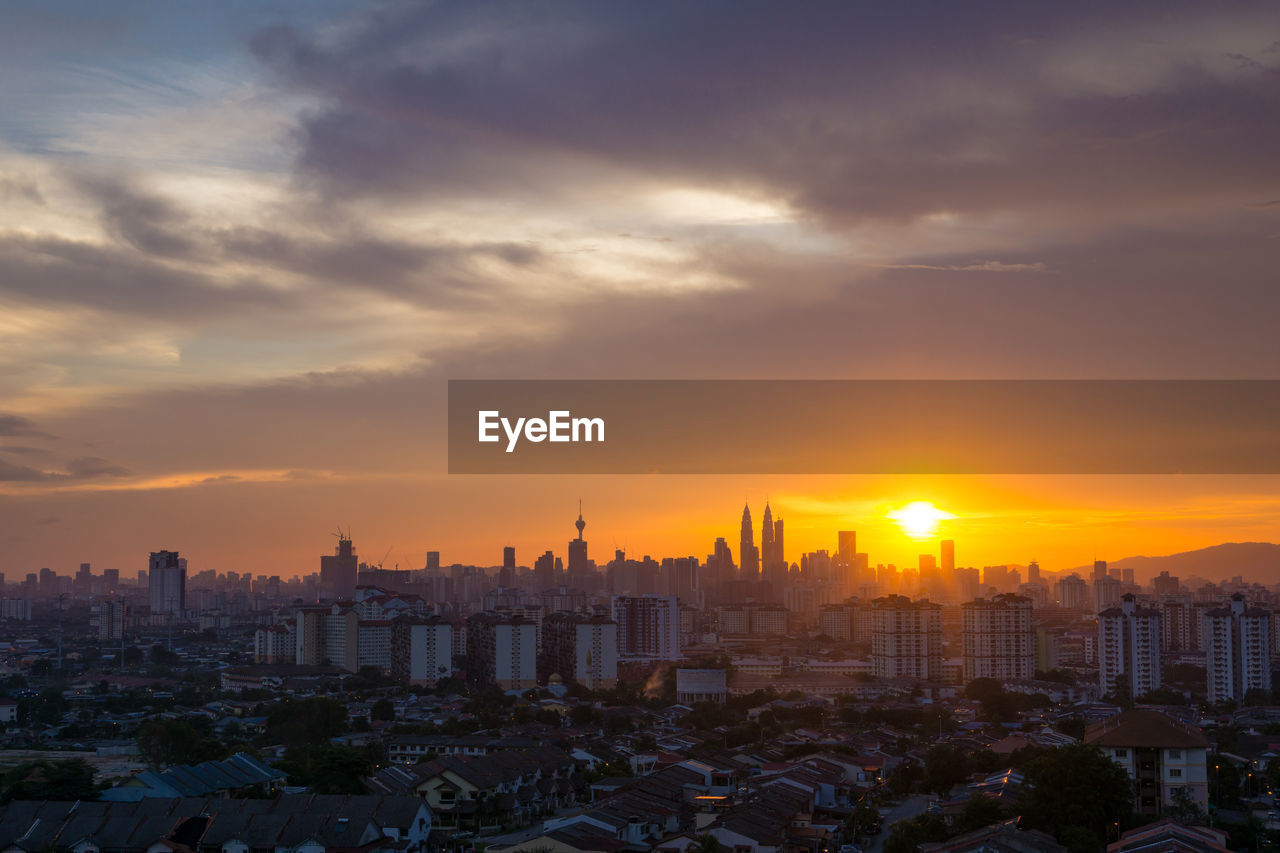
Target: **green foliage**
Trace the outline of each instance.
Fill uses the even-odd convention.
[[[939,815],[925,814],[908,820],[900,821],[894,824],[884,842],[883,849],[884,853],[915,853],[921,844],[946,840],[949,835],[947,825]]]
[[[1240,806],[1242,802],[1241,795],[1242,774],[1238,767],[1230,760],[1219,756],[1210,757],[1208,769],[1208,788],[1211,802],[1218,807],[1233,808]]]
[[[266,733],[269,740],[288,746],[313,746],[325,743],[346,731],[347,710],[345,706],[335,699],[324,697],[313,697],[300,700],[288,699],[269,707],[266,714]]]
[[[0,804],[6,804],[14,800],[55,800],[59,801],[94,800],[98,798],[98,788],[94,782],[94,770],[86,761],[78,758],[64,761],[38,760],[17,765],[0,776]]]
[[[208,760],[216,760],[226,757],[227,749],[214,734],[209,720],[204,718],[191,718],[169,719],[154,718],[144,722],[140,727],[136,738],[139,752],[150,767],[159,768],[177,764],[195,764]]]
[[[723,847],[719,841],[715,836],[708,834],[703,834],[696,837],[693,841],[686,849],[686,853],[723,853]]]
[[[1132,812],[1133,793],[1128,774],[1095,747],[1082,743],[1047,751],[1029,763],[1025,770],[1029,787],[1021,800],[1023,822],[1027,827],[1039,829],[1057,837],[1074,850],[1083,849],[1097,850],[1108,836],[1109,830],[1118,822],[1127,822]],[[1076,844],[1068,843],[1064,835],[1069,829],[1076,838]]]
[[[395,718],[395,712],[394,705],[390,699],[386,698],[382,698],[373,704],[369,713],[369,720],[393,721]]]
[[[1172,796],[1172,801],[1165,811],[1166,816],[1186,825],[1204,825],[1206,818],[1206,813],[1190,795],[1184,786],[1176,789]]]
[[[917,763],[913,761],[906,761],[899,765],[890,775],[886,786],[892,796],[901,797],[910,793],[915,785],[923,780],[924,776],[923,768]]]
[[[337,746],[326,743],[318,746],[295,746],[287,750],[283,761],[279,763],[280,768],[288,773],[292,784],[309,786],[317,794],[359,794],[368,793],[363,780],[375,771],[377,754],[368,748]]]
[[[1054,682],[1069,685],[1074,685],[1078,682],[1075,673],[1066,669],[1057,668],[1045,671],[1036,670],[1035,674],[1035,678],[1039,680]]]
[[[969,761],[965,751],[956,747],[940,744],[930,748],[925,755],[924,785],[926,789],[943,797],[955,785],[965,780],[969,774]]]
[[[162,666],[175,666],[180,664],[182,660],[178,654],[166,648],[160,644],[154,644],[150,650],[150,658],[153,663]]]
[[[1005,819],[1007,815],[1004,806],[994,798],[981,794],[970,798],[953,822],[951,829],[951,835],[959,835],[985,827]]]

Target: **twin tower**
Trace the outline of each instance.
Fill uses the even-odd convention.
[[[759,547],[755,545],[753,528],[749,505],[744,505],[741,526],[740,557],[740,577],[744,580],[755,580],[760,578],[762,573],[769,574],[780,569],[785,572],[787,565],[784,555],[784,528],[782,519],[774,520],[767,500],[762,522],[761,541]]]

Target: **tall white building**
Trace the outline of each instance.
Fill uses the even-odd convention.
[[[1029,598],[1011,594],[1000,594],[989,600],[977,600],[961,604],[964,678],[968,681],[978,678],[993,678],[1001,680],[1028,679],[1035,677],[1035,629],[1033,617],[1033,603]]]
[[[537,662],[537,630],[535,624],[517,617],[509,617],[490,612],[481,612],[470,617],[467,622],[467,676],[473,685],[480,688],[495,686],[504,691],[531,689],[536,686]]]
[[[1209,702],[1242,701],[1249,690],[1256,689],[1271,692],[1271,611],[1248,606],[1243,595],[1236,593],[1224,607],[1209,610],[1204,617],[1204,630],[1207,643],[1207,688]]]
[[[434,686],[438,680],[450,676],[453,669],[453,626],[446,620],[434,618],[421,622],[415,622],[408,619],[396,620],[392,633],[392,670],[394,674],[414,685]]]
[[[97,611],[93,618],[97,631],[98,640],[104,642],[121,640],[123,636],[126,608],[125,600],[112,598],[103,600],[97,604]]]
[[[573,681],[591,690],[612,689],[617,683],[618,656],[617,623],[604,617],[589,617],[568,613],[555,613],[544,619],[542,649],[539,674],[542,679],[556,674],[566,681]]]
[[[678,599],[673,596],[645,595],[641,596],[615,596],[612,600],[613,619],[617,625],[618,657],[623,658],[658,660],[677,660],[681,657],[679,608]]]
[[[877,678],[908,678],[921,681],[939,681],[942,675],[941,638],[941,606],[927,601],[913,601],[901,595],[892,595],[874,600],[872,604],[872,656],[874,672]]]
[[[186,597],[186,561],[176,552],[163,550],[150,553],[148,572],[149,605],[152,614],[181,614],[185,609]]]
[[[1099,645],[1098,654],[1100,686],[1104,693],[1112,693],[1118,686],[1134,698],[1159,689],[1161,682],[1161,619],[1159,610],[1139,607],[1133,594],[1126,594],[1122,598],[1119,606],[1104,610],[1098,614]]]
[[[331,665],[355,672],[359,665],[359,619],[355,609],[336,604],[330,605],[313,606],[299,609],[295,614],[295,663],[302,665]]]

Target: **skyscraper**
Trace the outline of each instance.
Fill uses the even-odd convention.
[[[322,555],[320,570],[320,597],[331,599],[354,599],[358,574],[358,559],[354,551],[352,540],[347,536],[339,534],[339,540],[333,555]]]
[[[185,609],[186,565],[177,552],[163,550],[150,553],[148,572],[149,603],[152,614],[181,614]]]
[[[634,658],[652,660],[678,660],[680,656],[679,611],[677,598],[671,596],[646,595],[642,596],[615,596],[612,600],[613,621],[617,624],[618,655],[622,658]]]
[[[1209,610],[1204,617],[1207,651],[1206,670],[1209,702],[1231,701],[1242,702],[1249,690],[1262,690],[1269,696],[1271,688],[1271,647],[1272,611],[1248,606],[1244,596],[1236,592],[1226,606]]]
[[[941,679],[941,606],[924,601],[913,602],[904,596],[891,595],[874,600],[872,614],[872,657],[875,677],[880,678],[908,678],[920,681],[936,681]]]
[[[953,540],[942,540],[940,543],[941,559],[941,569],[944,577],[950,578],[955,569],[955,544]]]
[[[760,552],[761,563],[760,567],[762,574],[774,564],[773,542],[774,532],[772,514],[770,505],[767,500],[762,520]]]
[[[505,546],[503,556],[503,564],[499,574],[498,586],[502,588],[509,588],[515,586],[515,571],[516,567],[515,556],[515,548],[511,546]]]
[[[759,576],[759,549],[755,546],[752,522],[748,505],[744,505],[741,524],[740,543],[740,579],[748,581],[756,580]]]
[[[1159,689],[1161,682],[1161,617],[1158,610],[1139,607],[1133,594],[1126,594],[1121,599],[1120,606],[1107,609],[1098,614],[1099,638],[1098,651],[1100,685],[1105,694],[1114,691],[1127,692],[1132,699]]]

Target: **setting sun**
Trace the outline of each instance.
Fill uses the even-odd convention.
[[[940,509],[927,501],[914,501],[902,507],[890,510],[887,515],[896,522],[907,536],[913,539],[926,539],[934,537],[938,531],[941,521],[956,518],[954,514]]]

